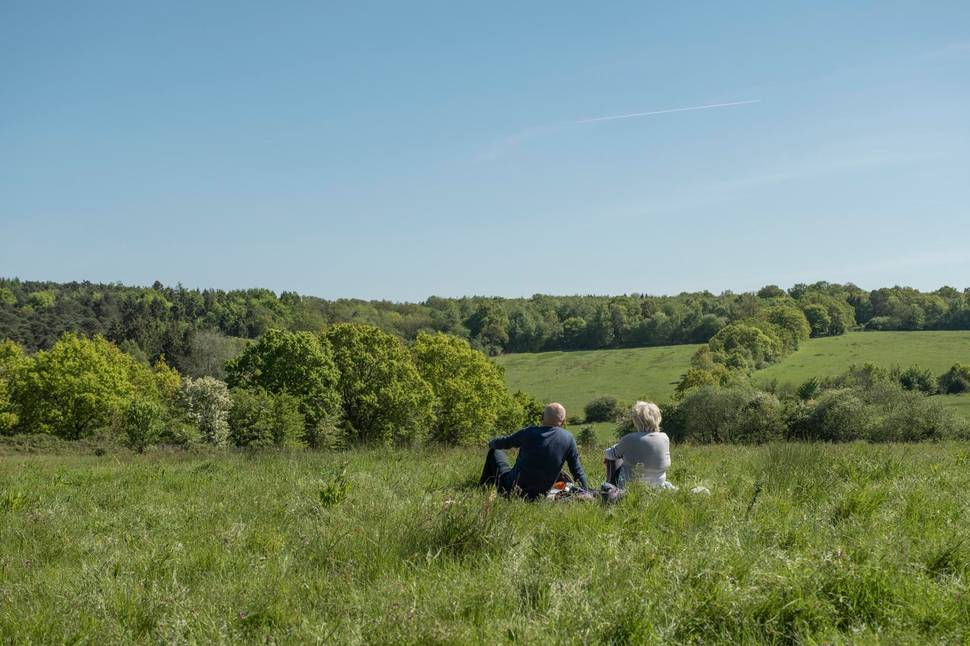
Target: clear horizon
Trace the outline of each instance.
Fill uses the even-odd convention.
[[[0,275],[30,280],[112,282],[224,289],[259,287],[314,296],[420,302],[429,296],[595,294],[754,291],[767,284],[852,282],[866,289],[903,285],[925,290],[970,287],[970,86],[968,82],[970,5],[958,2],[843,5],[835,2],[691,8],[616,2],[607,9],[575,3],[460,7],[445,3],[286,8],[184,3],[137,7],[114,1],[62,7],[11,1],[0,12],[0,196]]]

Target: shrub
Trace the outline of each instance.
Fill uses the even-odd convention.
[[[229,412],[232,406],[232,401],[227,385],[223,382],[211,377],[202,377],[197,379],[186,378],[182,385],[180,396],[181,407],[203,441],[218,446],[225,446],[229,433]]]
[[[938,381],[939,391],[945,394],[956,394],[966,392],[970,392],[970,366],[964,365],[957,363],[952,366],[948,371],[939,377]]]
[[[257,342],[247,347],[239,357],[226,364],[227,383],[231,388],[262,389],[275,394],[286,393],[297,398],[306,425],[304,437],[311,446],[316,444],[315,430],[318,421],[327,416],[338,414],[341,409],[341,399],[338,389],[339,373],[334,363],[329,341],[324,337],[318,337],[308,332],[290,332],[272,328],[261,336]]]
[[[791,436],[798,439],[840,442],[866,438],[873,425],[874,411],[855,393],[848,389],[837,389],[824,392],[813,404],[797,411],[797,415],[789,418],[789,431]]]
[[[611,422],[616,421],[622,412],[623,407],[614,396],[602,396],[592,400],[584,406],[585,422]]]
[[[938,388],[938,380],[935,378],[930,370],[921,368],[917,364],[900,373],[899,382],[902,387],[907,390],[916,391],[926,394],[931,394],[937,392]]]
[[[144,399],[136,399],[129,402],[122,414],[121,420],[122,428],[129,446],[136,451],[141,452],[158,441],[161,431],[163,415],[163,409],[158,403]]]
[[[522,411],[521,426],[532,426],[540,424],[544,409],[544,405],[542,401],[537,398],[522,391],[516,391],[512,396],[513,400]]]
[[[304,418],[299,411],[300,403],[299,399],[287,393],[274,393],[261,389],[246,389],[238,388],[231,391],[233,404],[229,417],[229,440],[234,446],[255,448],[270,447],[299,446],[305,429]]]
[[[495,431],[499,417],[509,398],[502,370],[482,353],[471,348],[467,342],[459,338],[439,333],[420,333],[411,348],[419,373],[430,385],[435,395],[435,419],[430,436],[432,440],[447,444],[472,444],[484,441]]]
[[[879,385],[890,386],[898,384],[898,376],[894,376],[889,370],[870,363],[867,363],[860,367],[853,364],[845,373],[825,381],[825,385],[831,388],[856,388],[869,391]]]
[[[593,426],[583,426],[580,430],[576,438],[577,443],[581,446],[587,448],[593,448],[596,444],[596,435]]]
[[[956,439],[966,435],[966,424],[943,406],[939,398],[928,398],[916,392],[897,390],[891,398],[882,400],[882,414],[870,430],[867,439],[876,442],[909,442],[933,440]]]
[[[865,327],[864,325],[865,330],[869,330],[878,331],[895,329],[896,325],[890,316],[874,316],[866,322]]]
[[[753,444],[762,443],[782,439],[785,435],[786,430],[783,408],[780,402],[776,396],[766,392],[756,391],[748,399],[735,418],[733,426],[729,426],[724,432],[725,441],[738,443]]]
[[[782,407],[778,399],[772,394],[741,387],[719,389],[705,385],[687,396],[675,406],[666,408],[664,429],[676,442],[684,440],[701,443],[724,442],[747,443],[758,443],[783,438],[785,431],[785,425]]]
[[[797,390],[797,394],[798,398],[804,401],[810,400],[816,397],[821,391],[822,387],[822,383],[820,379],[816,377],[811,377],[799,386]]]
[[[348,465],[345,463],[338,468],[332,468],[325,478],[320,481],[319,497],[320,503],[323,508],[329,508],[340,504],[346,499],[350,489],[350,484],[347,478],[347,469]]]
[[[338,387],[342,396],[343,415],[350,440],[404,445],[416,443],[425,437],[434,420],[434,395],[429,384],[422,379],[407,349],[401,340],[373,326],[361,324],[337,324],[328,330],[325,335],[332,348],[335,365],[339,372]]]

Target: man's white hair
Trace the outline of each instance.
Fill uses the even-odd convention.
[[[647,433],[659,431],[662,417],[661,412],[658,406],[651,402],[637,401],[632,408],[632,419],[638,431]]]
[[[561,426],[565,420],[566,414],[565,409],[561,404],[553,402],[546,405],[543,411],[542,421],[543,425],[552,426]]]

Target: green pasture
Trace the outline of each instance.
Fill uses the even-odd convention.
[[[644,395],[659,401],[668,400],[698,345],[680,345],[648,348],[504,355],[496,360],[505,367],[507,381],[512,389],[521,389],[542,399],[563,401],[570,415],[582,415],[582,408],[590,400],[601,395],[611,395],[628,401]],[[777,364],[754,374],[753,381],[762,386],[772,381],[799,384],[811,377],[837,375],[854,364],[871,363],[888,368],[899,366],[904,369],[916,363],[940,375],[956,362],[970,363],[970,332],[964,331],[930,332],[857,332],[835,337],[811,339],[802,343],[800,349]],[[955,412],[970,419],[970,395],[949,396],[940,399]]]
[[[870,363],[887,368],[898,366],[904,369],[916,364],[929,369],[936,375],[943,373],[957,362],[970,363],[970,331],[924,331],[920,332],[857,332],[835,337],[812,339],[802,343],[800,348],[781,362],[756,373],[755,381],[762,384],[774,379],[782,383],[801,383],[811,377],[832,376],[843,372],[852,364],[860,365]]]
[[[670,479],[682,487],[677,493],[635,489],[614,508],[591,502],[531,503],[492,497],[474,487],[483,454],[473,449],[369,450],[341,453],[185,453],[31,455],[8,451],[0,460],[0,643],[345,643],[349,644],[602,643],[965,643],[970,636],[970,443],[911,445],[675,446]],[[599,446],[583,453],[594,483],[602,480]],[[710,496],[688,492],[695,484],[710,488]]]
[[[645,396],[661,401],[671,398],[677,384],[689,365],[690,358],[700,345],[678,345],[671,346],[609,350],[511,354],[497,357],[496,361],[505,368],[507,381],[511,390],[523,390],[545,401],[559,401],[566,407],[568,415],[582,416],[583,406],[590,400],[602,395],[610,395],[629,401]]]

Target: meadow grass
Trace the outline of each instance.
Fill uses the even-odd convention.
[[[579,502],[533,504],[496,497],[475,487],[483,452],[471,449],[367,450],[348,452],[179,453],[33,454],[10,452],[0,458],[0,641],[15,643],[221,642],[488,643],[965,643],[970,637],[970,498],[970,443],[909,445],[675,446],[670,479],[682,487],[677,493],[635,489],[615,507]],[[601,445],[583,453],[594,483],[602,480]],[[710,496],[689,494],[695,484],[710,488]]]

